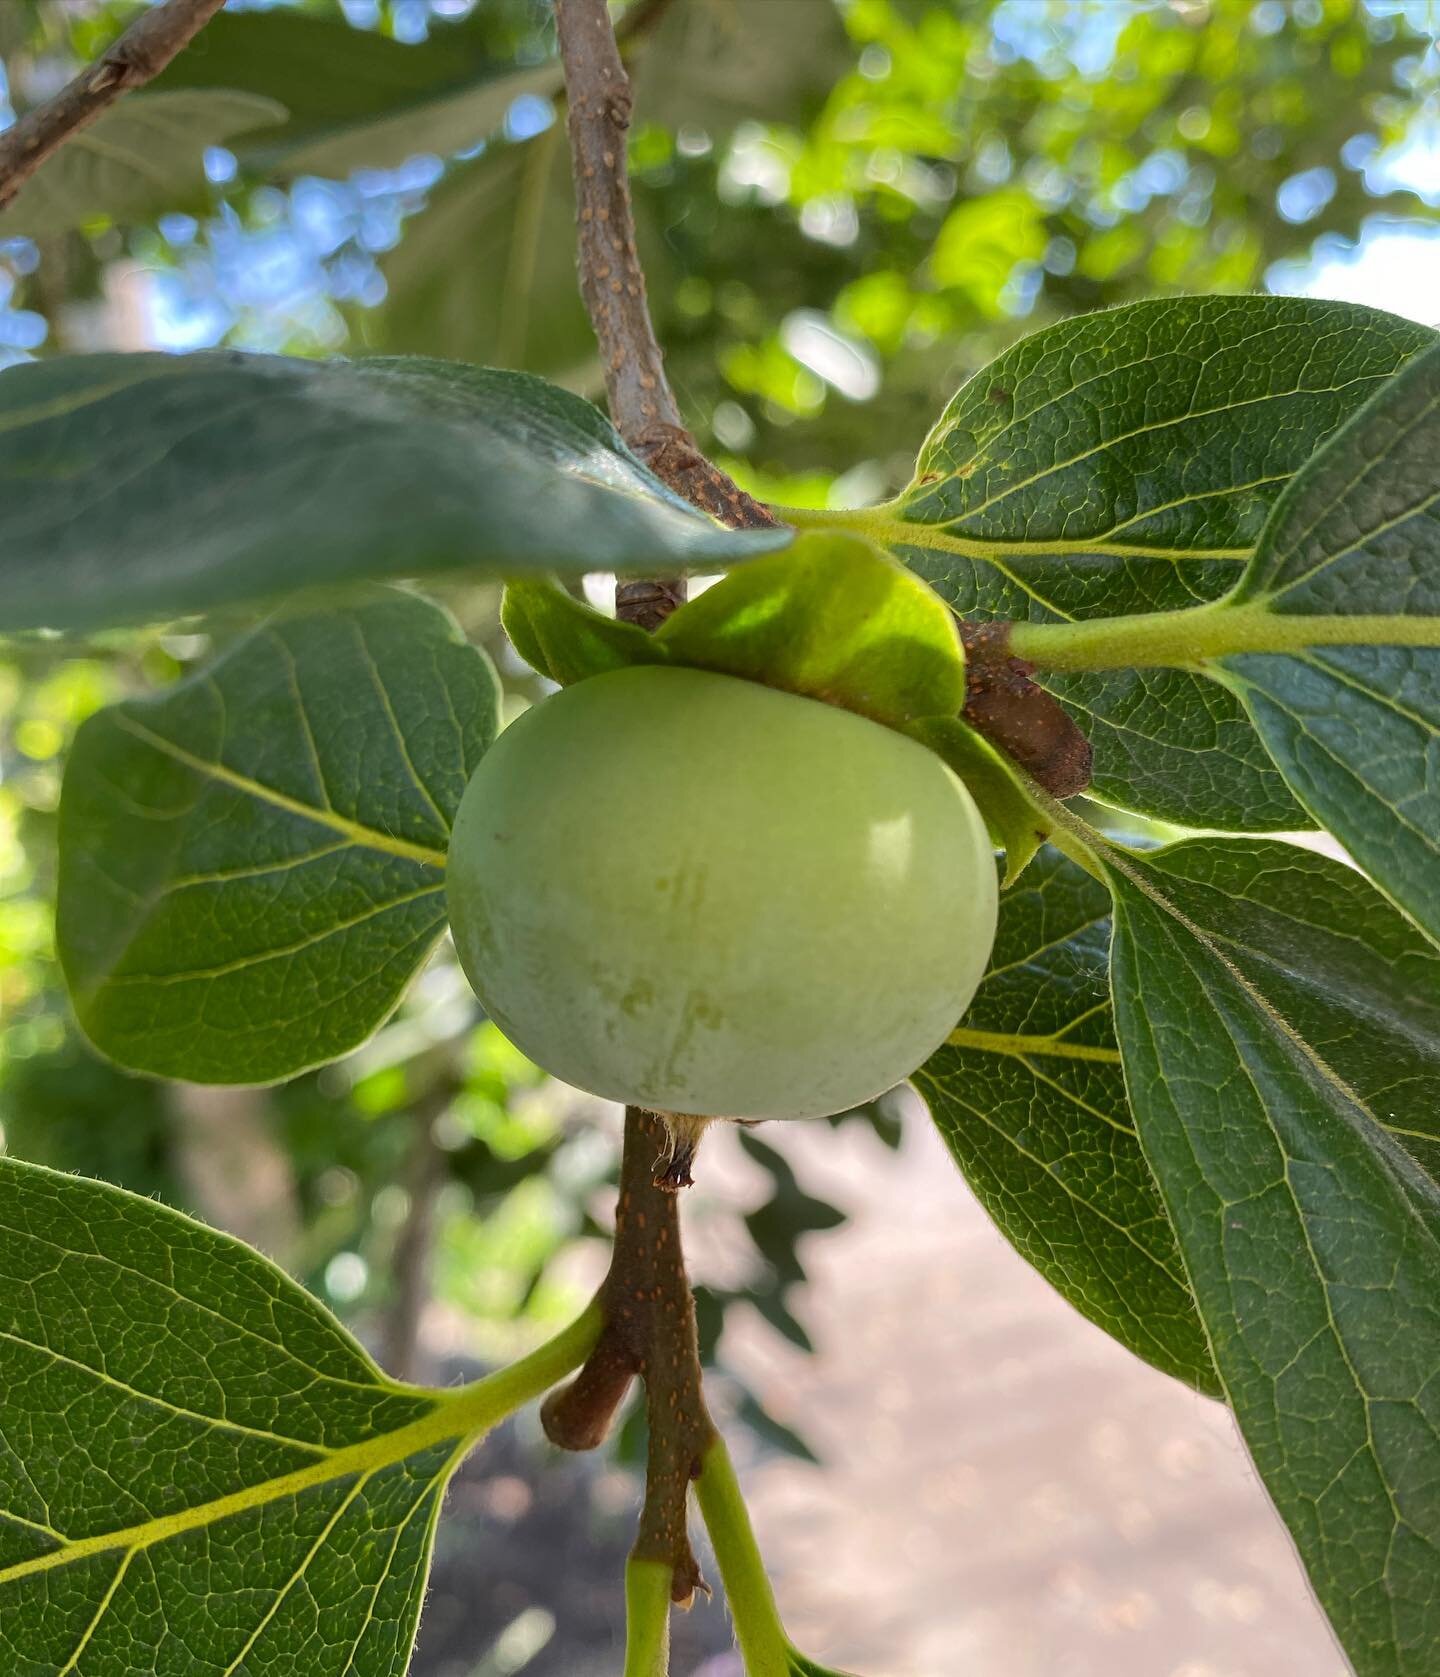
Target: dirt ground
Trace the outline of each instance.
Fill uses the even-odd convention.
[[[1347,1669],[1307,1591],[1297,1563],[1224,1411],[1143,1365],[1078,1316],[1008,1247],[975,1204],[927,1123],[917,1115],[897,1156],[856,1127],[768,1129],[812,1189],[853,1210],[847,1229],[811,1239],[805,1255],[813,1279],[802,1312],[820,1353],[806,1359],[754,1319],[727,1333],[725,1351],[778,1415],[799,1425],[826,1461],[823,1470],[737,1448],[755,1522],[792,1635],[811,1656],[870,1677],[1343,1677]],[[520,1434],[475,1461],[448,1509],[416,1677],[619,1677],[618,1572],[628,1538],[633,1489],[601,1465],[569,1461],[542,1468]],[[685,1208],[697,1277],[726,1269],[720,1222],[706,1208],[751,1191],[750,1167],[732,1144],[708,1145],[704,1181]],[[683,1622],[672,1668],[676,1677],[743,1677],[717,1604]]]

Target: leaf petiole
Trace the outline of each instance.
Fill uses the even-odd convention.
[[[788,1677],[791,1669],[790,1649],[734,1468],[723,1440],[717,1436],[702,1459],[702,1471],[695,1485],[697,1500],[715,1552],[747,1677]]]
[[[1276,612],[1261,600],[1232,605],[1224,600],[1176,611],[1059,623],[1015,623],[1009,644],[1015,655],[1049,671],[1065,672],[1150,667],[1195,667],[1233,654],[1296,654],[1323,645],[1400,645],[1440,647],[1440,617],[1398,614],[1325,616]]]
[[[627,1562],[625,1582],[627,1637],[623,1677],[669,1677],[669,1632],[673,1567],[666,1562],[632,1558]]]

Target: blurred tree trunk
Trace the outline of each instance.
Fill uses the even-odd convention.
[[[289,1158],[269,1128],[266,1092],[260,1089],[220,1087],[176,1083],[171,1096],[178,1121],[176,1137],[176,1168],[193,1206],[204,1219],[251,1244],[285,1267],[298,1250],[301,1224],[296,1183]]]

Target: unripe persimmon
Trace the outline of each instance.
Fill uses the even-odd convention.
[[[904,1078],[941,1044],[970,1002],[989,957],[996,925],[996,868],[984,824],[965,786],[937,756],[903,735],[847,710],[731,677],[684,668],[638,667],[595,676],[542,701],[504,732],[479,765],[457,813],[448,866],[451,921],[460,960],[489,1015],[523,1052],[556,1077],[605,1097],[669,1114],[777,1119],[824,1116],[866,1101]]]

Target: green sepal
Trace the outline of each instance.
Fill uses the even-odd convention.
[[[518,652],[541,673],[564,686],[629,665],[667,663],[735,676],[848,708],[889,726],[903,728],[919,718],[954,716],[966,700],[964,656],[954,616],[928,585],[867,541],[847,535],[803,535],[789,549],[731,573],[675,612],[653,636],[577,601],[553,578],[512,581],[506,591],[501,620]]]
[[[959,717],[928,717],[908,725],[904,731],[941,757],[966,785],[984,817],[993,840],[1005,855],[1006,867],[1001,889],[1013,886],[1044,843],[1051,837],[1052,824],[1045,813],[1031,800],[1017,771],[979,734]]]
[[[589,677],[632,665],[668,662],[667,656],[652,636],[637,626],[620,621],[575,598],[553,577],[510,581],[506,586],[501,609],[501,624],[519,655],[542,675],[565,687]]]
[[[826,533],[801,537],[789,549],[731,573],[669,618],[655,636],[676,663],[746,678],[853,710],[898,728],[917,718],[958,713],[965,700],[965,659],[954,616],[934,592],[897,561],[859,537]]]

